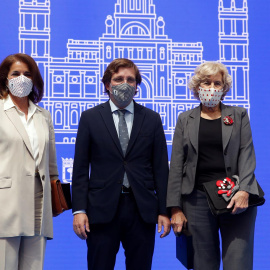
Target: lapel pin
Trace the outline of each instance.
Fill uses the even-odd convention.
[[[232,125],[234,121],[233,120],[230,116],[225,116],[223,119],[224,124],[227,125]]]

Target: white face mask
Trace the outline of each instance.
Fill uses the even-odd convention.
[[[199,97],[202,104],[207,107],[214,107],[219,104],[220,101],[223,93],[223,89],[218,90],[214,88],[205,89],[201,87],[199,87]]]
[[[12,95],[19,97],[24,97],[29,95],[32,90],[33,87],[33,83],[31,79],[23,75],[21,75],[15,78],[9,79],[8,80],[8,88]]]

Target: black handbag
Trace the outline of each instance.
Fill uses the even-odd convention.
[[[228,209],[227,206],[234,195],[239,189],[239,180],[238,176],[234,175],[234,176],[225,178],[221,180],[207,182],[203,184],[204,189],[206,194],[208,203],[212,214],[216,216],[225,213],[231,212],[232,208]],[[251,194],[249,196],[249,207],[263,205],[265,201],[264,197],[264,193],[257,181],[259,195],[255,195]]]
[[[189,231],[184,228],[183,228],[181,233],[180,235],[176,237],[176,256],[179,261],[188,269],[193,269],[193,264],[194,252],[192,242],[192,236]]]

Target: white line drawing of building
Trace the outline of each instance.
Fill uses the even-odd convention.
[[[107,66],[113,59],[122,57],[132,59],[139,68],[142,76],[142,82],[135,100],[139,103],[160,113],[168,145],[171,145],[175,125],[179,114],[198,105],[198,101],[194,99],[187,86],[188,81],[196,67],[203,62],[203,47],[202,42],[173,42],[165,33],[165,22],[162,17],[157,17],[153,0],[117,0],[113,16],[109,14],[105,20],[106,32],[97,40],[79,40],[69,39],[67,43],[67,56],[63,58],[51,57],[50,52],[50,17],[51,11],[50,0],[19,0],[19,7],[20,20],[19,33],[20,51],[31,55],[38,64],[43,76],[46,90],[41,105],[51,112],[56,134],[56,143],[65,147],[74,144],[80,115],[84,110],[91,108],[108,99],[101,78]],[[249,109],[249,85],[248,30],[247,26],[248,18],[247,0],[237,0],[242,3],[242,7],[236,7],[235,0],[231,0],[230,7],[224,8],[224,0],[219,0],[218,8],[219,22],[219,49],[220,59],[228,68],[233,78],[234,83],[232,88],[225,100],[228,104],[243,106]],[[62,158],[63,179],[69,182],[72,172],[68,166],[72,167],[71,156]]]
[[[230,93],[226,97],[226,102],[235,105],[242,106],[249,110],[250,109],[249,94],[249,62],[248,47],[249,43],[248,24],[248,11],[247,0],[243,0],[242,8],[236,7],[236,0],[231,0],[231,5],[229,8],[225,8],[223,4],[223,0],[219,0],[219,49],[220,61],[226,65],[232,77],[233,84]]]

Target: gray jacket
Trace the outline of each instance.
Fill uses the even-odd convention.
[[[193,191],[195,183],[195,177],[198,158],[198,139],[201,107],[199,106],[194,109],[185,112],[179,115],[175,130],[172,149],[167,195],[167,207],[182,207],[182,195],[189,194]],[[222,130],[223,152],[226,172],[228,176],[238,175],[240,180],[240,190],[246,191],[252,194],[258,195],[258,189],[254,172],[256,165],[255,155],[249,119],[246,109],[240,107],[228,106],[221,103],[221,114],[222,119],[226,116],[230,116],[233,120],[233,125],[228,125],[222,124]]]

